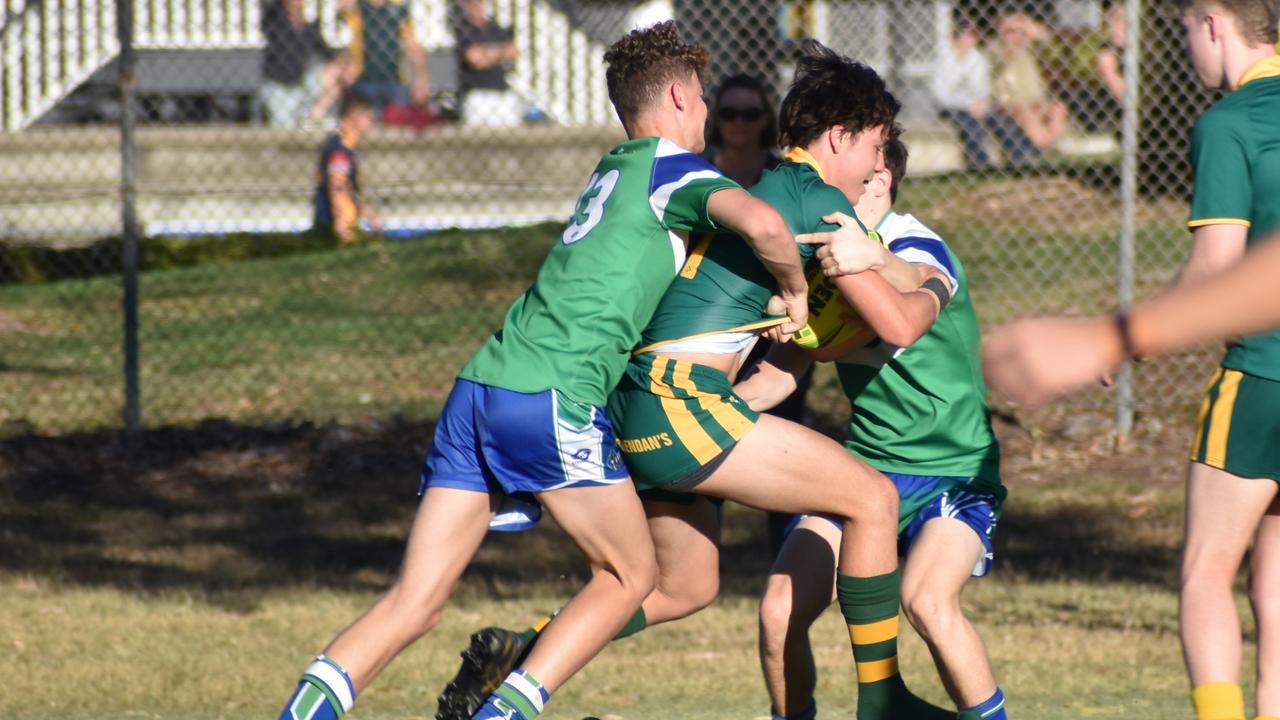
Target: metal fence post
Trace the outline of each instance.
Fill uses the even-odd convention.
[[[1139,104],[1141,0],[1125,0],[1126,27],[1124,76],[1125,86],[1122,123],[1121,194],[1121,216],[1119,246],[1118,287],[1118,305],[1120,311],[1126,311],[1132,302],[1134,293],[1135,259],[1135,215],[1136,207]],[[1125,362],[1116,379],[1115,427],[1118,443],[1123,443],[1133,429],[1134,399],[1132,363]]]
[[[121,174],[120,178],[122,247],[124,388],[124,420],[127,433],[133,434],[139,430],[141,419],[139,373],[138,320],[138,230],[136,212],[135,75],[135,54],[133,44],[133,0],[120,0],[117,6],[117,29],[120,49],[118,59],[121,106]]]

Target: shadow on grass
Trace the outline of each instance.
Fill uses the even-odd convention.
[[[68,585],[113,587],[141,593],[183,593],[234,609],[250,609],[266,591],[293,588],[378,591],[393,579],[417,502],[416,491],[422,456],[433,430],[431,422],[393,419],[352,425],[243,425],[213,420],[194,427],[147,430],[128,444],[118,432],[92,432],[53,437],[20,434],[0,441],[0,574],[41,578]],[[1125,517],[1086,507],[1063,506],[1043,511],[1008,513],[1000,525],[1000,560],[1020,575],[1167,584],[1175,550],[1133,541]],[[462,592],[515,597],[535,589],[569,593],[587,576],[578,552],[548,520],[536,532],[491,535],[464,577]],[[730,507],[723,539],[722,591],[753,596],[760,591],[770,560],[763,514]]]

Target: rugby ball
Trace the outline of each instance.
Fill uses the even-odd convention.
[[[798,346],[812,350],[843,344],[866,329],[865,323],[856,311],[850,306],[832,280],[819,267],[808,276],[809,291],[808,296],[809,316],[807,325],[799,330],[792,339]]]

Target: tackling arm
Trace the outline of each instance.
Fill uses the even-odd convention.
[[[834,281],[844,297],[863,319],[871,331],[883,341],[901,347],[909,346],[929,329],[942,309],[941,301],[931,290],[920,288],[903,293],[877,272],[865,272],[853,275],[838,276]],[[940,277],[949,288],[949,281],[935,269],[917,265],[930,277]]]
[[[788,333],[793,332],[805,324],[808,315],[807,300],[808,288],[793,235],[783,219],[773,207],[738,188],[728,188],[713,193],[707,201],[707,212],[715,222],[739,234],[778,282],[778,294],[787,307],[787,313],[795,327],[783,331]]]

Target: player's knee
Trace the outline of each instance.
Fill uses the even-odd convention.
[[[656,558],[652,553],[637,553],[625,558],[621,558],[609,566],[609,572],[615,576],[619,584],[629,599],[633,599],[638,603],[657,587],[658,577],[658,570]]]
[[[775,576],[770,578],[760,605],[759,616],[761,638],[763,645],[780,647],[785,639],[790,622],[793,608],[792,600],[793,596],[792,587],[789,578]]]
[[[1239,559],[1226,554],[1209,551],[1196,551],[1189,549],[1184,555],[1181,568],[1180,591],[1186,593],[1201,590],[1217,590],[1233,585],[1239,566]]]
[[[943,592],[927,587],[918,587],[903,595],[903,608],[908,620],[921,636],[928,641],[944,641],[963,620],[958,597],[951,593]]]
[[[395,625],[406,637],[415,638],[429,632],[439,624],[443,613],[444,599],[434,588],[414,588],[398,583],[391,588],[381,602],[391,615]]]
[[[897,523],[899,496],[892,483],[882,475],[876,473],[866,481],[848,501],[849,509],[849,517],[856,523]]]

